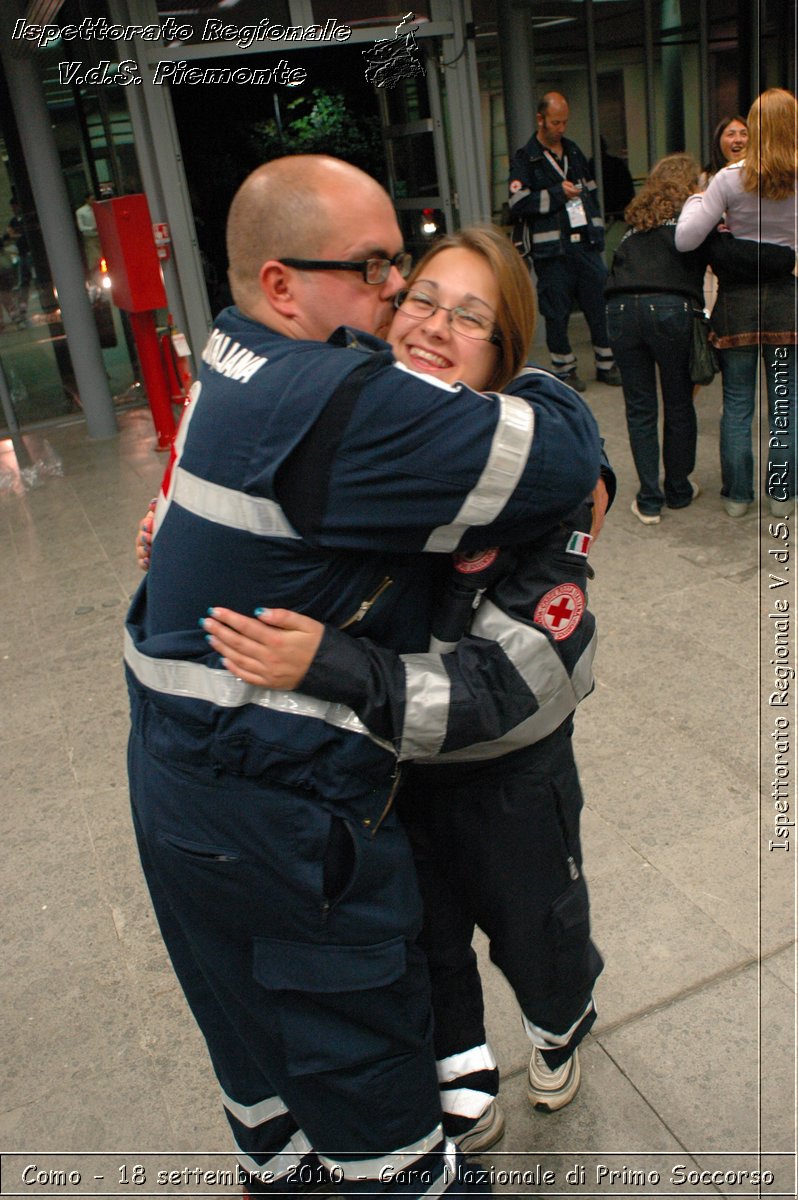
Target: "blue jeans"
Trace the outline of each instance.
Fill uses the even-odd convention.
[[[688,372],[694,306],[683,296],[665,293],[613,295],[607,302],[607,322],[610,341],[621,374],[630,444],[640,483],[637,499],[640,512],[647,515],[657,514],[664,503],[673,508],[685,507],[691,502],[693,494],[689,476],[695,465],[697,423],[692,397],[693,385]],[[659,483],[658,406],[656,376],[658,366],[664,415],[662,456],[664,467],[664,492]]]
[[[735,502],[750,503],[755,499],[752,439],[752,422],[756,407],[756,392],[760,347],[755,345],[721,350],[719,354],[723,386],[723,407],[720,426],[720,449],[722,484],[722,495]],[[767,450],[761,457],[766,463],[766,492],[775,501],[791,500],[796,494],[796,422],[798,418],[798,405],[796,401],[796,347],[792,345],[766,345],[761,348],[765,366],[769,416]]]

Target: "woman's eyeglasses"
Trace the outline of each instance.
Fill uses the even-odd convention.
[[[412,288],[400,291],[394,298],[394,305],[404,315],[414,320],[423,320],[432,318],[439,308],[448,313],[448,321],[453,331],[462,336],[479,340],[485,340],[497,345],[501,345],[501,336],[495,327],[495,321],[485,312],[463,305],[448,307],[441,304],[426,292]]]

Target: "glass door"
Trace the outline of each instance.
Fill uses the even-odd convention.
[[[434,238],[454,228],[453,213],[442,113],[440,86],[435,58],[426,44],[419,45],[425,72],[402,80],[393,87],[375,88],[378,97],[388,178],[387,186],[396,208],[407,248],[418,259]]]

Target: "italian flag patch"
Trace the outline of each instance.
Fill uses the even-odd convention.
[[[567,552],[588,558],[590,546],[592,539],[592,535],[578,531],[572,533],[566,548]]]

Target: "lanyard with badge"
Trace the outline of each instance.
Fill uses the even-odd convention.
[[[566,202],[565,209],[571,229],[577,229],[588,224],[586,213],[581,197],[573,197]],[[563,159],[563,166],[561,166],[554,156],[550,154],[548,150],[544,150],[545,156],[563,180],[567,179],[568,161],[567,154]]]

